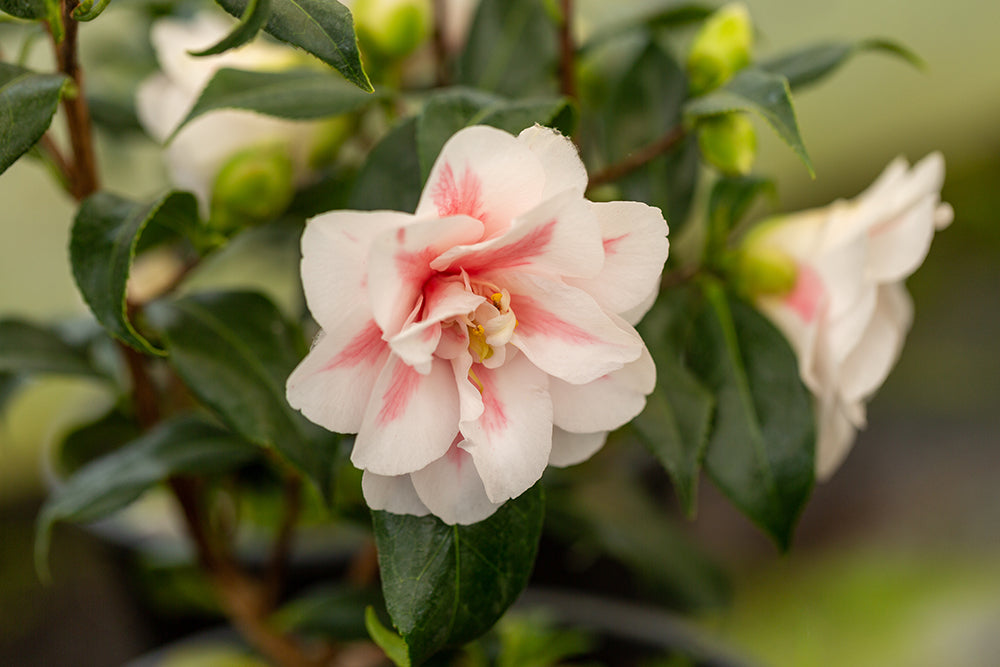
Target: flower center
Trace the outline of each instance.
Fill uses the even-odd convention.
[[[464,318],[469,338],[468,348],[475,362],[483,363],[494,357],[497,348],[502,348],[510,339],[517,324],[516,316],[509,306],[511,298],[508,291],[486,281],[471,281],[464,275],[467,289],[476,294],[486,297],[487,301],[483,303],[473,312]]]

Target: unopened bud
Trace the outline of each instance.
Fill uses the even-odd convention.
[[[413,52],[429,38],[432,20],[432,9],[431,0],[354,0],[351,6],[356,32],[365,52],[376,59],[393,61],[398,60]]]
[[[228,233],[246,226],[266,221],[286,210],[294,194],[293,165],[285,147],[278,145],[268,145],[249,148],[235,154],[222,166],[216,177],[213,190],[211,208],[211,225],[219,232]]]
[[[750,172],[754,163],[757,147],[756,133],[752,123],[744,114],[730,113],[703,119],[698,123],[698,142],[704,159],[722,172],[729,175],[744,175]]]
[[[731,78],[734,73],[747,66],[750,62],[753,45],[753,29],[748,10],[743,3],[732,3],[719,9],[708,18],[695,38],[688,55],[687,70],[692,94],[697,95],[707,92],[723,84]]]
[[[755,234],[751,233],[737,252],[733,263],[734,281],[738,290],[751,298],[766,295],[780,296],[789,293],[795,286],[798,275],[798,268],[793,258],[780,250],[768,245],[753,242]]]

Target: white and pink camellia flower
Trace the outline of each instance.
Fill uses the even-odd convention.
[[[335,211],[311,219],[302,237],[302,279],[309,308],[322,330],[311,351],[287,380],[287,400],[312,421],[336,432],[358,433],[350,460],[364,471],[363,490],[369,506],[402,514],[433,514],[450,524],[470,524],[490,516],[499,506],[533,486],[548,465],[569,465],[586,459],[602,446],[607,433],[640,413],[655,382],[655,365],[632,325],[645,313],[655,296],[668,249],[666,224],[659,210],[637,202],[592,203],[584,198],[587,173],[571,141],[554,131],[535,125],[516,137],[488,126],[462,129],[446,143],[431,172],[415,213]]]
[[[858,428],[865,426],[865,402],[881,386],[897,359],[912,319],[912,304],[903,282],[923,263],[935,231],[950,224],[953,214],[950,206],[939,201],[945,166],[941,154],[933,153],[911,168],[900,158],[891,163],[873,185],[852,201],[840,200],[826,207],[790,215],[761,225],[748,238],[743,252],[778,252],[794,261],[797,271],[794,287],[785,294],[759,296],[757,304],[788,338],[798,358],[802,380],[815,396],[818,414],[817,477],[828,478],[847,455]]]

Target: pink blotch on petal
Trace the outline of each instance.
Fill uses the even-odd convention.
[[[471,252],[456,259],[452,264],[457,265],[468,271],[485,270],[493,270],[501,268],[513,268],[531,264],[533,259],[542,254],[551,242],[557,221],[553,220],[533,230],[523,237],[508,244],[493,248]]]
[[[414,394],[419,384],[420,375],[415,369],[397,360],[394,367],[391,381],[382,399],[382,406],[376,421],[381,425],[385,425],[399,418],[405,411],[406,406]]]
[[[372,363],[382,351],[384,344],[381,337],[381,331],[374,321],[369,321],[365,328],[352,339],[322,370],[325,371],[340,367],[353,367],[365,362]]]
[[[785,303],[790,308],[805,322],[810,322],[814,320],[818,312],[820,303],[825,293],[824,285],[817,273],[809,266],[799,265],[798,270],[798,275],[795,286],[791,292],[785,297]]]
[[[617,245],[627,237],[627,233],[619,236],[611,238],[607,238],[603,240],[603,247],[606,256],[614,255],[617,251]]]
[[[484,371],[478,374],[482,387],[482,395],[484,410],[479,423],[486,432],[496,432],[504,430],[508,424],[508,418],[504,410],[504,406],[498,399],[495,385],[490,373]]]
[[[438,180],[435,184],[432,196],[439,215],[443,217],[462,214],[481,220],[484,215],[482,197],[482,185],[478,176],[467,167],[464,171],[460,181],[456,182],[455,176],[450,164],[445,163],[440,172]]]
[[[600,339],[583,329],[558,317],[541,306],[535,301],[529,297],[518,295],[516,302],[517,326],[517,333],[526,337],[541,335],[559,339],[571,344],[591,344],[600,342]]]

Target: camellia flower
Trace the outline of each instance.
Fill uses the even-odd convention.
[[[950,206],[939,201],[944,172],[943,157],[935,152],[910,169],[902,158],[893,161],[871,187],[852,201],[837,201],[827,207],[790,215],[763,224],[748,235],[741,252],[744,266],[755,266],[758,278],[769,275],[772,284],[757,290],[757,305],[785,334],[798,357],[801,378],[814,395],[818,411],[817,476],[826,479],[846,457],[858,429],[865,425],[865,401],[881,386],[898,357],[912,318],[912,304],[903,282],[923,262],[935,231],[950,224],[953,214]]]
[[[655,382],[655,367],[633,325],[651,305],[668,250],[667,227],[659,210],[637,202],[592,203],[583,197],[588,175],[571,142],[556,132],[536,125],[516,136],[480,125],[462,130],[447,142],[433,167],[415,213],[335,211],[311,219],[302,238],[302,278],[308,305],[322,330],[311,351],[287,381],[287,400],[313,421],[336,432],[358,433],[350,460],[364,471],[363,490],[369,506],[403,514],[434,514],[450,524],[478,522],[533,485],[548,464],[567,465],[584,460],[602,446],[606,434],[639,414]]]
[[[227,67],[249,70],[283,70],[302,63],[302,57],[291,48],[258,39],[247,45],[214,56],[194,57],[189,52],[206,48],[220,40],[231,28],[231,22],[213,14],[199,13],[191,20],[161,19],[152,26],[151,39],[162,71],[147,78],[138,89],[136,100],[137,112],[142,125],[154,139],[164,143],[188,113],[207,83],[220,68]],[[171,181],[180,188],[192,191],[198,197],[203,214],[207,214],[216,177],[223,166],[231,157],[248,148],[278,149],[290,161],[295,181],[300,182],[309,176],[309,157],[317,141],[320,123],[288,121],[241,110],[220,110],[206,113],[185,126],[167,145],[165,155]]]

